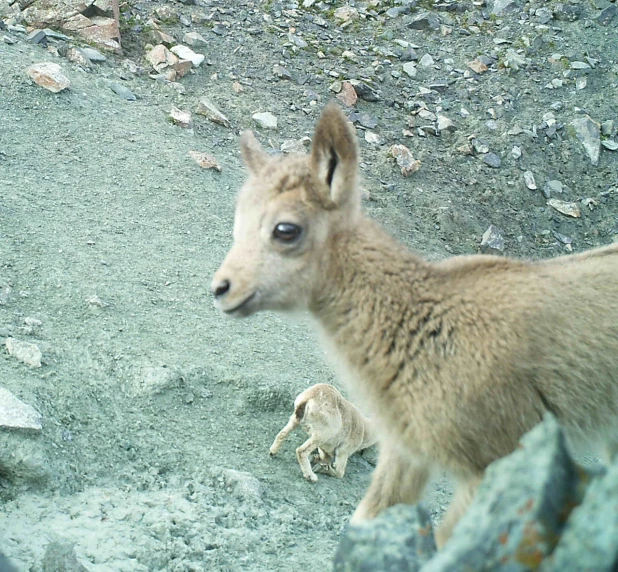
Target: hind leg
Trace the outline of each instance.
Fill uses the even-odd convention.
[[[482,476],[476,476],[467,480],[459,482],[456,488],[453,499],[449,508],[435,534],[436,544],[438,549],[442,548],[450,537],[455,526],[470,504],[482,479]]]
[[[296,428],[300,424],[295,413],[290,418],[288,422],[283,429],[279,432],[270,448],[270,455],[272,456],[276,454],[279,450],[282,444],[288,436],[290,432]]]

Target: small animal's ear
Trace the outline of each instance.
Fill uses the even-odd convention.
[[[241,154],[244,162],[249,172],[254,174],[259,172],[265,164],[267,162],[268,156],[254,135],[252,131],[246,130],[241,134],[240,141]]]
[[[339,205],[351,200],[356,201],[360,199],[360,195],[357,185],[358,157],[358,148],[355,133],[340,108],[335,103],[330,103],[325,108],[317,125],[313,139],[311,159],[313,170],[319,181],[323,184],[322,188],[328,199]]]

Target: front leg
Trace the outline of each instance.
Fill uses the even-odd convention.
[[[311,437],[296,449],[296,455],[304,477],[311,482],[315,482],[319,479],[312,469],[309,457],[310,453],[318,447],[318,442],[312,437]]]
[[[378,462],[369,487],[365,495],[353,515],[350,522],[354,524],[376,517],[382,510],[397,504],[415,504],[419,499],[427,482],[430,473],[428,465],[419,461],[406,458],[396,451],[384,449],[380,452]]]
[[[470,505],[482,480],[482,475],[476,475],[466,480],[462,480],[458,483],[451,503],[440,525],[436,531],[435,536],[437,548],[441,549],[450,537],[455,526]]]

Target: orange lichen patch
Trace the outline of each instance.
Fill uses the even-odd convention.
[[[528,512],[530,512],[534,505],[534,499],[529,499],[524,506],[519,509],[518,512],[519,515],[522,515]]]
[[[431,526],[425,526],[427,527],[423,527],[418,530],[418,534],[422,536],[429,536],[433,533],[432,532]]]
[[[543,526],[536,522],[529,522],[525,524],[521,541],[515,552],[515,560],[533,570],[537,570],[545,557],[548,555],[558,542],[558,536],[550,532]]]
[[[503,545],[505,545],[508,541],[509,536],[507,532],[504,532],[499,535],[499,543]]]

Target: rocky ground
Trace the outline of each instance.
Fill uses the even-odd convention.
[[[234,195],[244,176],[237,145],[238,131],[252,127],[271,152],[304,148],[323,104],[337,97],[356,126],[362,153],[366,209],[400,239],[432,259],[483,250],[533,258],[548,257],[611,242],[618,236],[618,56],[616,4],[605,1],[515,1],[325,2],[133,1],[120,4],[122,54],[110,39],[111,8],[101,1],[58,15],[48,0],[31,3],[0,0],[0,339],[36,344],[41,353],[0,350],[0,386],[36,409],[30,430],[0,429],[0,548],[20,570],[50,570],[48,547],[74,543],[71,555],[90,571],[295,570],[316,562],[328,566],[344,525],[368,483],[374,455],[353,458],[343,481],[322,476],[315,486],[303,481],[293,451],[303,436],[295,435],[276,458],[268,459],[268,446],[289,415],[294,396],[310,384],[335,379],[307,325],[264,314],[242,322],[225,321],[212,307],[208,283],[230,243]],[[36,84],[26,69],[44,62],[59,64],[62,75],[48,81],[62,90],[55,94]],[[439,518],[449,494],[442,478],[428,494],[434,518]],[[565,300],[565,312],[585,300]]]

